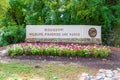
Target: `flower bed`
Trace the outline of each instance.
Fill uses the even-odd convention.
[[[8,48],[7,51],[10,56],[21,55],[45,55],[60,56],[68,56],[66,57],[72,56],[87,57],[99,57],[106,58],[109,54],[110,56],[111,51],[109,47],[94,45],[87,45],[71,44],[63,44],[47,43],[37,43],[39,44],[33,43],[23,43],[21,44],[17,44],[12,47]]]

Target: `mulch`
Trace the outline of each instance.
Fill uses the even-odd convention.
[[[96,58],[90,57],[92,58],[77,57],[65,57],[51,56],[40,56],[38,55],[34,56],[36,55],[32,56],[34,55],[24,56],[19,56],[11,57],[7,55],[6,55],[3,57],[1,58],[5,58],[4,57],[8,59],[20,60],[25,61],[23,60],[27,61],[25,60],[30,61],[34,61],[31,63],[35,63],[36,64],[41,62],[42,61],[49,63],[52,62],[60,62],[65,64],[69,64],[71,63],[75,65],[81,66],[85,66],[93,68],[102,69],[100,68],[109,69],[113,69],[120,68],[120,48],[112,47],[110,47],[112,52],[113,53],[106,58],[107,59],[100,58]],[[6,47],[0,47],[0,50],[2,50],[6,49]]]

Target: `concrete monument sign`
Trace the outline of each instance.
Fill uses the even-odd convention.
[[[100,44],[101,42],[101,26],[97,26],[83,25],[27,25],[26,28],[26,41],[29,42],[37,42],[35,41],[44,42],[63,42],[70,43],[68,42],[77,43],[96,43]]]

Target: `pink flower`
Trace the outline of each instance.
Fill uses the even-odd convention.
[[[96,54],[94,52],[90,52],[90,54]]]
[[[22,43],[22,46],[28,46],[28,43]]]

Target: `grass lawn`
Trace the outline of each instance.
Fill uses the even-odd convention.
[[[75,65],[67,64],[58,64],[60,63],[54,64],[50,64],[40,63],[36,66],[32,64],[32,65],[25,63],[12,63],[6,64],[0,63],[0,80],[78,80],[80,78],[81,74],[81,73],[85,72],[89,73],[93,75],[96,75],[94,74],[98,71],[96,69],[92,69],[87,67],[83,67]]]
[[[31,77],[35,75],[36,75],[36,73],[33,68],[27,65],[21,64],[14,64],[16,63],[12,64],[4,64],[0,63],[0,80],[26,80],[28,76],[30,78]]]

